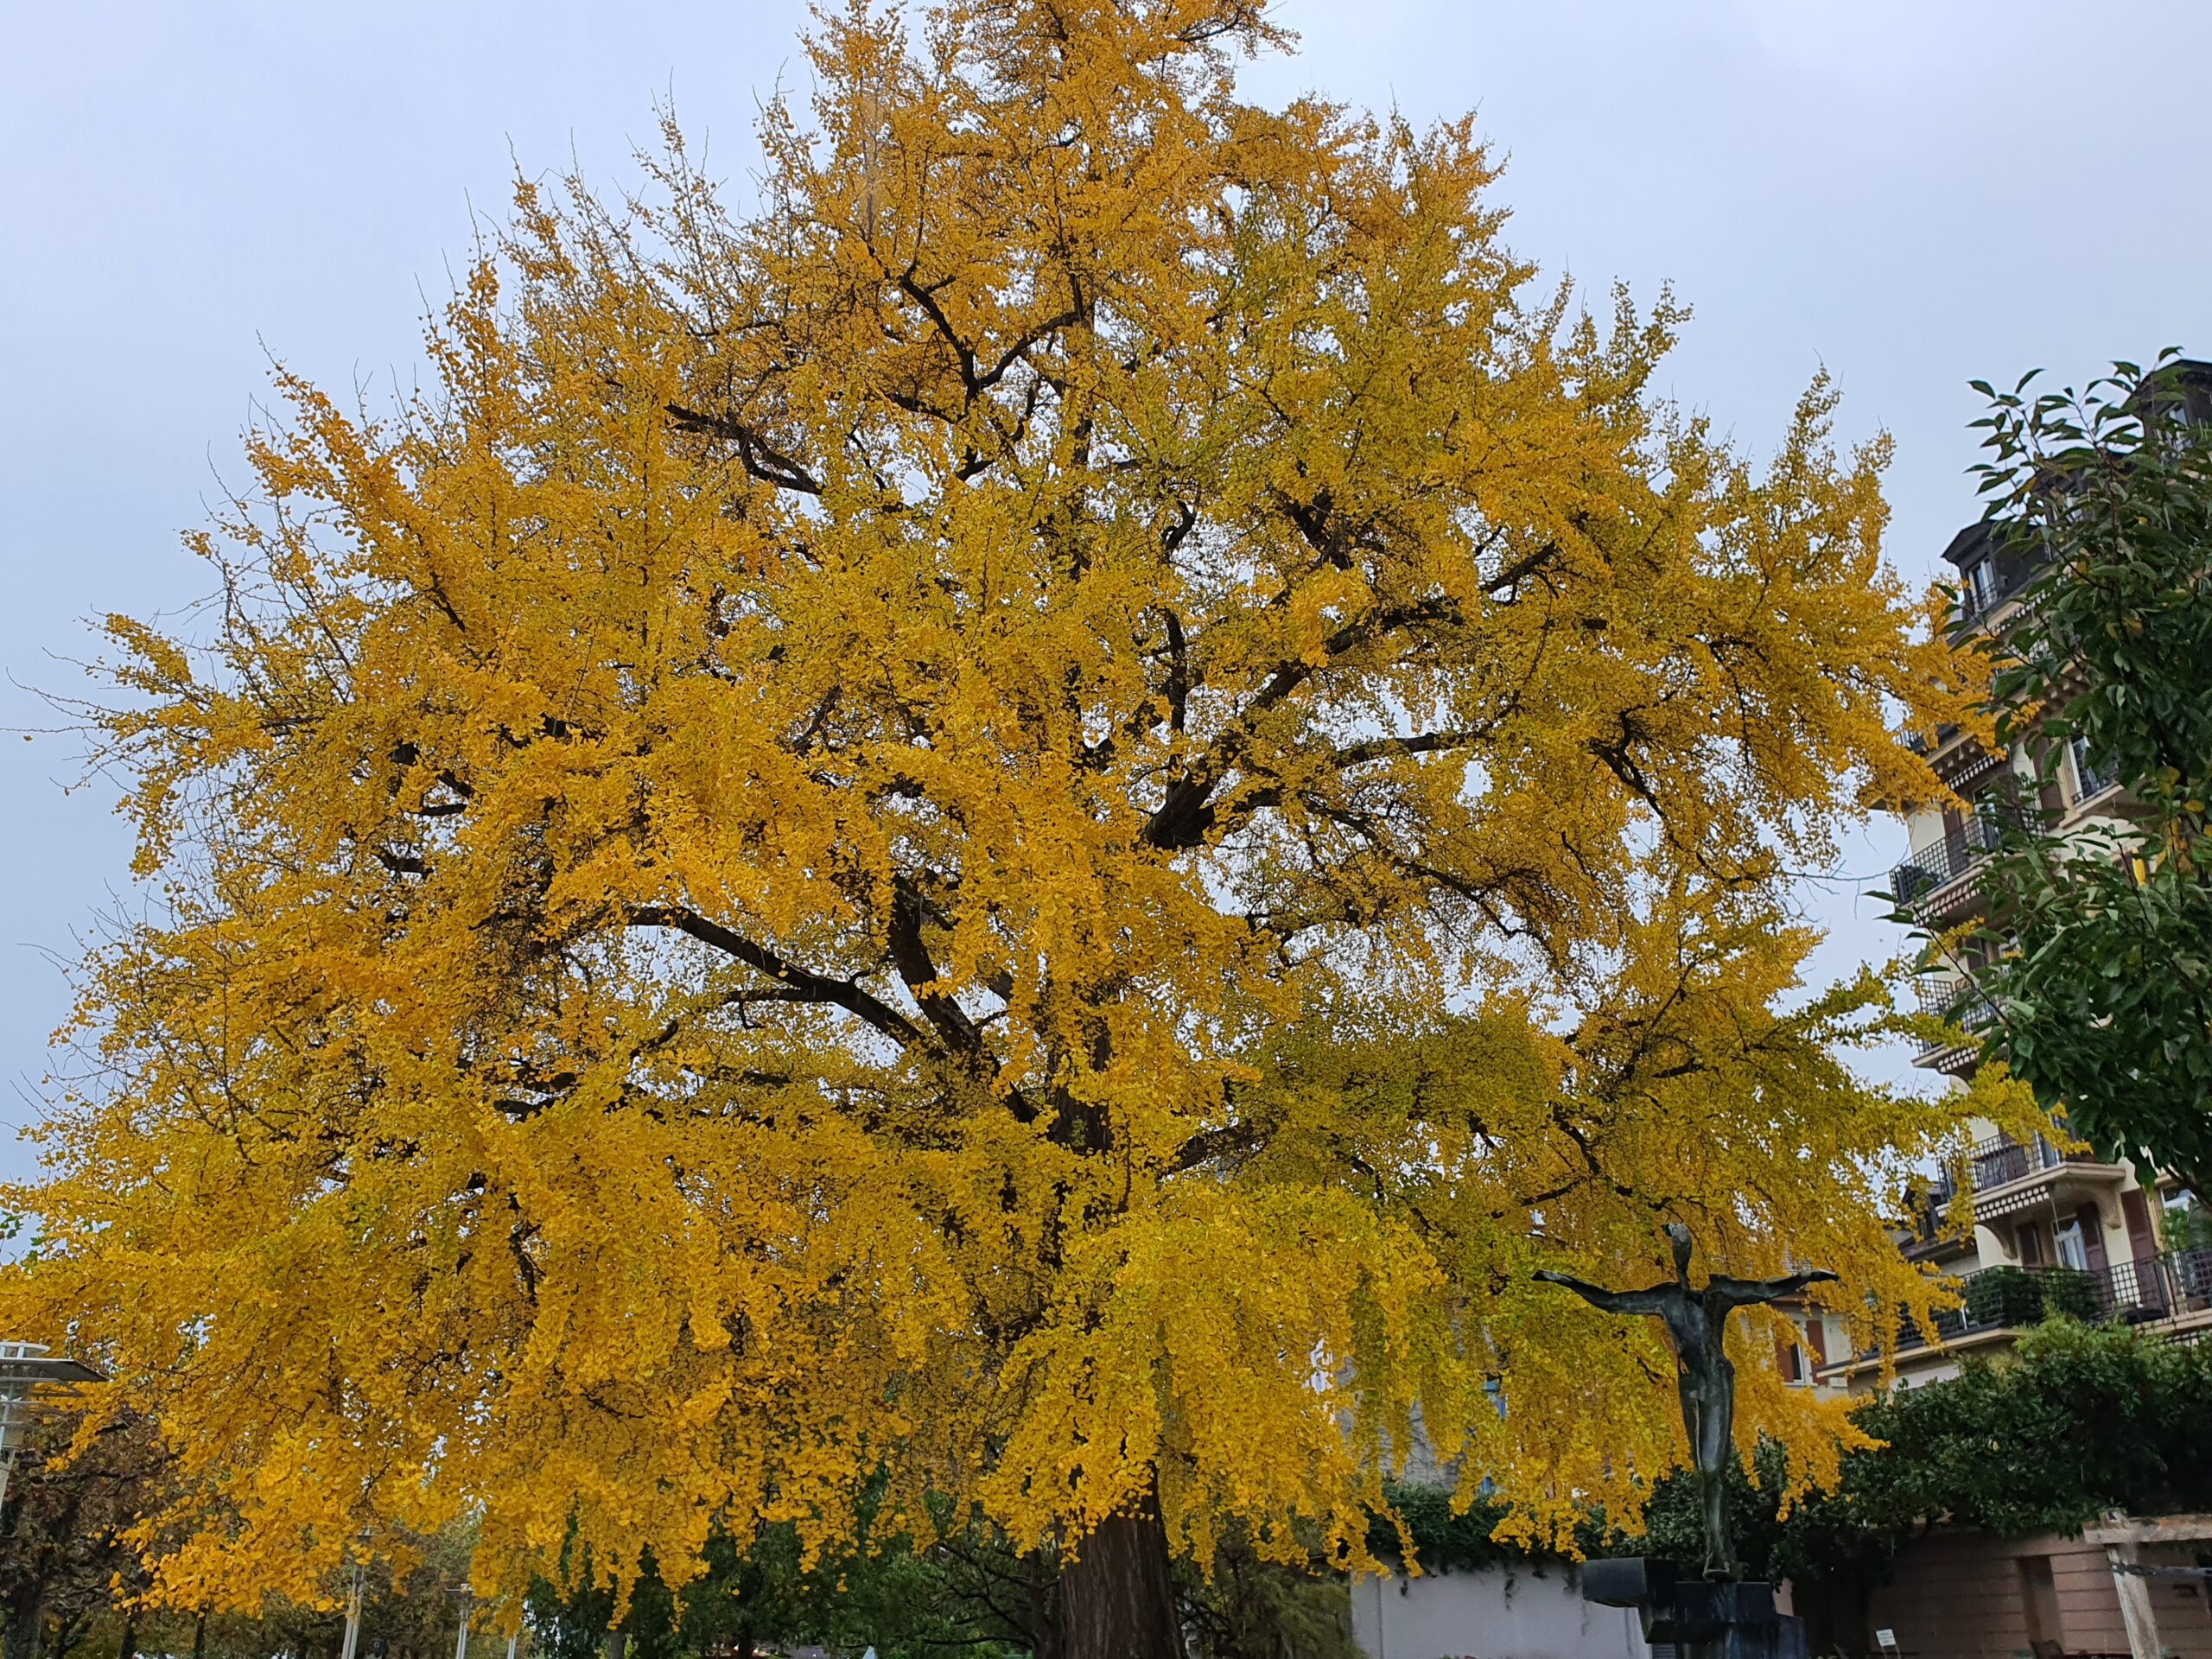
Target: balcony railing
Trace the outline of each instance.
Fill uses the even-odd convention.
[[[2044,1136],[2024,1144],[1999,1135],[1974,1144],[1968,1154],[1965,1173],[1966,1188],[1976,1196],[2005,1188],[2037,1173],[2069,1166],[2101,1166],[2094,1151],[2063,1152]],[[1910,1253],[1920,1253],[1955,1242],[1949,1227],[1949,1212],[1960,1186],[1952,1172],[1948,1171],[1918,1184],[1904,1197],[1905,1235],[1901,1244]]]
[[[1936,1341],[1945,1344],[1975,1332],[2028,1327],[2063,1315],[2086,1322],[2153,1323],[2212,1307],[2212,1249],[2199,1248],[2111,1264],[2103,1268],[1994,1267],[1967,1275],[1960,1281],[1963,1305],[1932,1316]],[[1927,1339],[1917,1325],[1907,1320],[1898,1333],[1900,1349],[1924,1348]]]
[[[1956,1185],[1948,1172],[1926,1185],[1916,1187],[1906,1196],[1908,1236],[1902,1242],[1908,1255],[1918,1253],[1950,1241],[1948,1227],[1948,1212],[1956,1192]]]
[[[2034,1177],[2071,1166],[2104,1181],[2117,1180],[2121,1173],[2092,1148],[2063,1152],[2041,1135],[2024,1145],[2000,1135],[1977,1144],[1971,1154],[1968,1174],[1974,1195],[1975,1220],[1986,1224],[1997,1217],[2022,1210],[2044,1199],[2050,1182],[2035,1181]]]
[[[1974,1037],[1996,1020],[1996,1007],[1967,981],[1923,976],[1915,982],[1916,995],[1921,1011],[1943,1019]],[[1924,1061],[1935,1054],[1946,1052],[1958,1046],[1943,1039],[1923,1039],[1919,1045],[1919,1058]]]
[[[1971,1154],[1971,1179],[1974,1191],[1978,1193],[2009,1185],[2039,1171],[2056,1168],[2070,1162],[2096,1162],[2091,1153],[2068,1154],[2061,1152],[2039,1134],[2031,1144],[2023,1144],[2001,1135],[1977,1142]]]
[[[1977,803],[1977,810],[1937,842],[1917,851],[1891,870],[1889,885],[1891,895],[1900,906],[1924,911],[1937,897],[2001,847],[2007,827],[2017,827],[2020,815],[2008,804],[1986,800]]]
[[[2212,1247],[2173,1251],[2156,1257],[2113,1263],[2098,1276],[2101,1317],[2132,1323],[2148,1322],[2212,1306]]]

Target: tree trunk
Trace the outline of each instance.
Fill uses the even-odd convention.
[[[118,1650],[118,1659],[135,1659],[136,1637],[136,1628],[135,1617],[126,1615],[124,1620]]]
[[[1064,1570],[1058,1589],[1060,1659],[1182,1659],[1182,1643],[1171,1577],[1166,1535],[1154,1498],[1148,1494],[1139,1507],[1112,1517],[1081,1544],[1079,1558]]]

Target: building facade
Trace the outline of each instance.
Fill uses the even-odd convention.
[[[1963,1356],[2005,1347],[2022,1329],[2060,1313],[2090,1321],[2120,1319],[2190,1340],[2212,1325],[2212,1248],[2190,1247],[2180,1217],[2197,1199],[2168,1175],[2037,1141],[2021,1145],[1984,1122],[1963,1171],[1944,1176],[1916,1196],[1906,1249],[1958,1283],[1964,1306],[1938,1318],[1935,1332],[1904,1331],[1896,1358],[1897,1383],[1908,1387],[1955,1373]],[[2063,834],[2126,821],[2131,804],[2123,788],[2096,773],[2078,749],[2053,756],[2021,744],[1999,753],[1960,730],[1940,731],[1928,758],[1957,803],[1925,809],[1908,819],[1910,853],[1890,874],[1890,894],[1923,928],[1939,934],[1979,917],[1988,902],[1976,877],[2008,828],[2037,823]],[[2019,610],[2042,563],[2037,545],[1999,537],[1982,522],[1959,532],[1942,556],[1953,569],[1963,621],[2000,634]],[[1858,1393],[1879,1385],[1881,1357],[1850,1349],[1840,1322],[1808,1323],[1805,1357],[1794,1362],[1804,1381],[1823,1388]],[[1970,944],[1957,968],[1920,981],[1921,1006],[1974,1035],[1993,1016],[1971,983],[1980,945]],[[2212,364],[2183,360],[2159,376],[2161,403],[2190,421],[2212,420]],[[1924,1046],[1917,1064],[1961,1078],[1979,1063],[1971,1044]]]

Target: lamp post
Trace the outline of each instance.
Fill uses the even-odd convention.
[[[348,1551],[351,1570],[340,1659],[357,1659],[364,1598],[365,1564],[373,1539],[372,1529],[365,1525],[355,1536]]]
[[[340,1659],[357,1659],[364,1588],[364,1564],[357,1554],[352,1564],[351,1578],[346,1609],[346,1623]]]
[[[23,1342],[0,1342],[0,1504],[3,1504],[30,1411],[31,1395],[41,1385],[106,1381],[105,1373],[79,1361],[53,1354],[42,1344]]]

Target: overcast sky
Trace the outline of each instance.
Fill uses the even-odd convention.
[[[11,8],[0,105],[0,1122],[33,1115],[48,1034],[68,1008],[57,958],[128,877],[111,789],[61,790],[79,769],[71,740],[11,734],[52,721],[25,686],[67,687],[86,618],[118,608],[143,615],[197,598],[206,579],[177,547],[219,476],[238,478],[238,436],[273,354],[332,387],[410,372],[423,309],[468,249],[472,213],[499,210],[512,173],[582,167],[616,187],[664,96],[728,174],[746,170],[755,103],[779,79],[803,87],[796,4],[550,0],[318,0],[315,4],[73,1]],[[1894,433],[1892,557],[1916,576],[1974,512],[1971,377],[2005,378],[2038,365],[2069,380],[2172,343],[2212,353],[2212,156],[2196,77],[2212,55],[2212,4],[2189,0],[2086,6],[2046,0],[1284,0],[1276,15],[1304,36],[1300,55],[1253,66],[1247,84],[1268,102],[1307,90],[1426,119],[1471,110],[1510,166],[1500,188],[1517,251],[1599,286],[1620,277],[1647,300],[1668,282],[1696,309],[1665,389],[1755,448],[1770,442],[1806,381],[1824,363],[1845,391],[1844,434]],[[1902,851],[1901,830],[1876,825],[1813,902],[1835,929],[1822,964],[1833,974],[1897,947],[1859,893]],[[24,1167],[24,1152],[0,1142],[0,1170]]]

